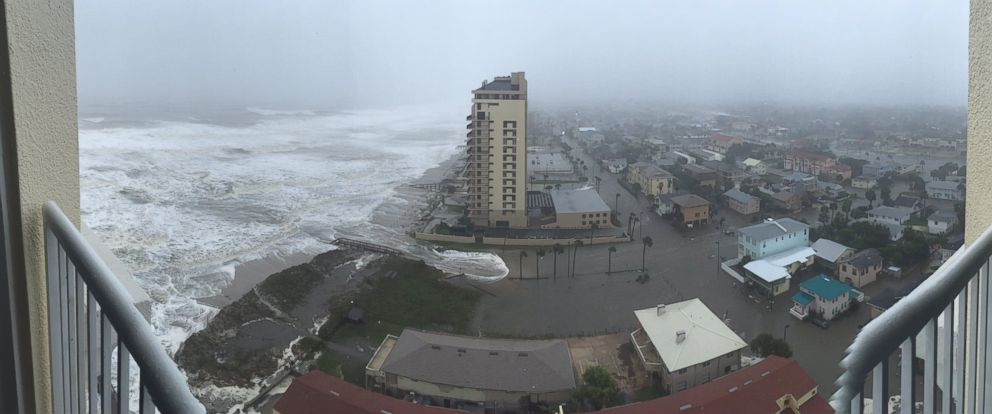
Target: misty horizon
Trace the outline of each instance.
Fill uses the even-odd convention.
[[[534,104],[614,104],[648,102],[666,104],[930,105],[964,107],[967,99],[967,2],[834,2],[822,5],[770,1],[757,3],[711,1],[694,4],[634,2],[612,5],[584,3],[534,4],[519,2],[498,8],[452,2],[421,4],[398,2],[306,2],[296,5],[218,2],[201,4],[187,1],[149,4],[118,1],[76,4],[77,68],[80,107],[136,103],[193,106],[263,106],[310,109],[376,107],[429,104],[464,104],[481,81],[513,71],[526,71]]]

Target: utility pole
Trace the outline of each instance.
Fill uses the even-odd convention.
[[[716,265],[716,274],[717,278],[719,278],[720,268],[721,263],[720,246],[720,242],[718,239],[715,243],[717,248]]]

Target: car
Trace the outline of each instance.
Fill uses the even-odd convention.
[[[830,325],[830,322],[826,320],[818,318],[811,318],[811,322],[822,329],[828,329]]]

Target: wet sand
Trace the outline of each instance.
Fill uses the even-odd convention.
[[[315,256],[303,253],[296,253],[288,255],[272,255],[240,264],[235,267],[235,276],[229,285],[225,287],[219,295],[198,299],[201,303],[215,307],[221,308],[239,299],[246,293],[250,291],[269,276],[282,270],[311,261]]]

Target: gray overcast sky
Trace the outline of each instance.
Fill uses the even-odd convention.
[[[771,102],[919,104],[966,105],[968,2],[963,0],[701,1],[516,1],[494,2],[456,1],[341,1],[181,0],[159,1],[105,0],[76,2],[77,62],[81,105],[124,103],[217,104],[315,108],[433,103],[468,101],[470,90],[486,78],[516,70],[526,70],[533,100],[540,103],[640,100],[667,102]]]

